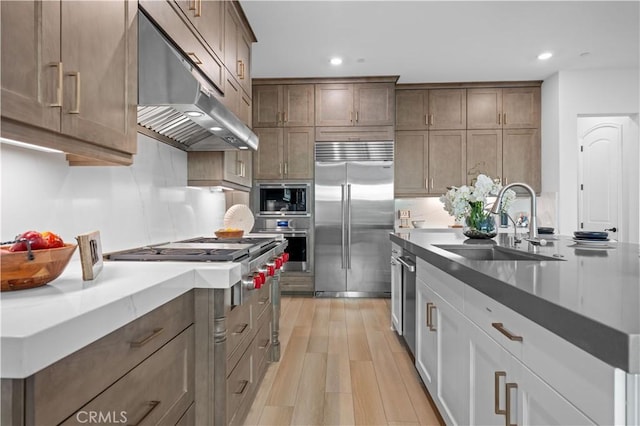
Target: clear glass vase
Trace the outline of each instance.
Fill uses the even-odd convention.
[[[494,237],[498,234],[494,216],[489,212],[484,210],[484,203],[480,202],[469,203],[472,209],[465,219],[465,224],[463,228],[463,234],[469,238],[478,239],[489,239]]]

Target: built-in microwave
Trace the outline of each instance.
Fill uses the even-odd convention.
[[[253,205],[256,215],[276,216],[283,215],[309,215],[312,209],[313,199],[311,193],[312,184],[307,182],[289,183],[275,182],[267,183],[263,182],[258,184],[254,192],[254,201]]]

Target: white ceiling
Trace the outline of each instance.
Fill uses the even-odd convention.
[[[241,4],[258,39],[253,47],[251,72],[254,78],[287,77],[320,77],[400,75],[399,83],[523,80],[543,80],[560,70],[603,68],[638,68],[640,53],[640,1],[363,1],[290,1],[242,0]],[[537,54],[548,50],[555,55],[546,62],[538,61]],[[331,56],[341,56],[345,61],[337,68],[328,64]]]

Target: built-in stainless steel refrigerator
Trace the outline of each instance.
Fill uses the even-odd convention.
[[[393,180],[393,141],[380,142],[316,142],[315,147],[315,248],[315,290],[317,295],[348,297],[390,296],[390,259],[391,248],[389,233],[393,231],[394,217]]]

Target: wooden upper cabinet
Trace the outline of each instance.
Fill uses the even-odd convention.
[[[396,90],[396,130],[428,130],[428,90],[423,90],[418,89],[414,90]]]
[[[174,0],[187,18],[201,35],[207,44],[219,58],[224,58],[224,29],[225,7],[225,1],[213,0]]]
[[[405,90],[396,90],[396,130],[455,130],[466,129],[466,89],[415,89]]]
[[[376,126],[393,125],[395,120],[395,84],[391,83],[360,83],[354,85],[354,106],[355,120],[353,124],[357,126]]]
[[[540,87],[519,87],[517,88],[486,88],[468,89],[467,100],[468,119],[467,128],[472,129],[540,128]]]
[[[428,169],[429,185],[428,192],[431,194],[444,194],[449,186],[463,186],[466,182],[466,131],[462,130],[446,131],[433,131],[429,132],[429,156]]]
[[[540,133],[539,129],[509,129],[503,131],[503,145],[502,158],[503,176],[502,183],[507,184],[517,182],[527,183],[537,192],[541,192],[541,160]]]
[[[137,77],[137,2],[123,0],[106,2],[26,1],[2,2],[2,116],[23,123],[17,126],[13,123],[3,124],[3,136],[60,149],[74,157],[81,156],[86,164],[130,164],[137,145],[136,133]],[[45,129],[55,134],[44,134]]]
[[[258,151],[254,152],[253,165],[253,177],[256,179],[283,179],[283,129],[277,128],[254,128],[254,132],[258,137],[260,142]]]
[[[429,135],[429,131],[396,131],[394,167],[394,191],[396,195],[407,196],[419,196],[428,194],[428,187]]]
[[[540,87],[527,87],[523,88],[507,88],[503,89],[502,99],[503,105],[503,129],[532,128],[539,128],[541,124],[541,92]]]
[[[227,69],[240,84],[243,89],[246,93],[251,94],[250,62],[251,56],[251,45],[253,41],[249,34],[250,30],[244,26],[244,22],[240,17],[239,6],[236,2],[224,1],[225,6],[224,33],[224,63]]]
[[[314,84],[301,84],[299,85],[256,85],[253,89],[253,93],[254,115],[253,119],[256,127],[304,127],[313,126],[314,120]]]
[[[428,119],[429,123],[429,130],[453,130],[466,129],[467,122],[466,109],[466,89],[435,89],[429,91],[429,115]]]
[[[316,84],[316,126],[370,126],[393,125],[395,118],[395,85],[391,83],[368,83],[340,84]]]
[[[501,130],[467,130],[466,151],[466,161],[467,177],[466,184],[470,185],[475,178],[480,174],[484,174],[495,179],[502,179],[502,147],[503,143]]]
[[[312,179],[314,171],[313,155],[314,141],[314,134],[313,127],[296,127],[294,128],[255,128],[254,131],[260,139],[260,147],[254,154],[254,178],[275,180],[286,179]]]
[[[2,31],[1,44],[1,116],[20,121],[28,120],[33,125],[55,131],[60,131],[60,113],[62,102],[62,81],[64,77],[60,51],[60,4],[55,2],[15,1],[2,1],[0,5],[1,9],[1,27]]]

